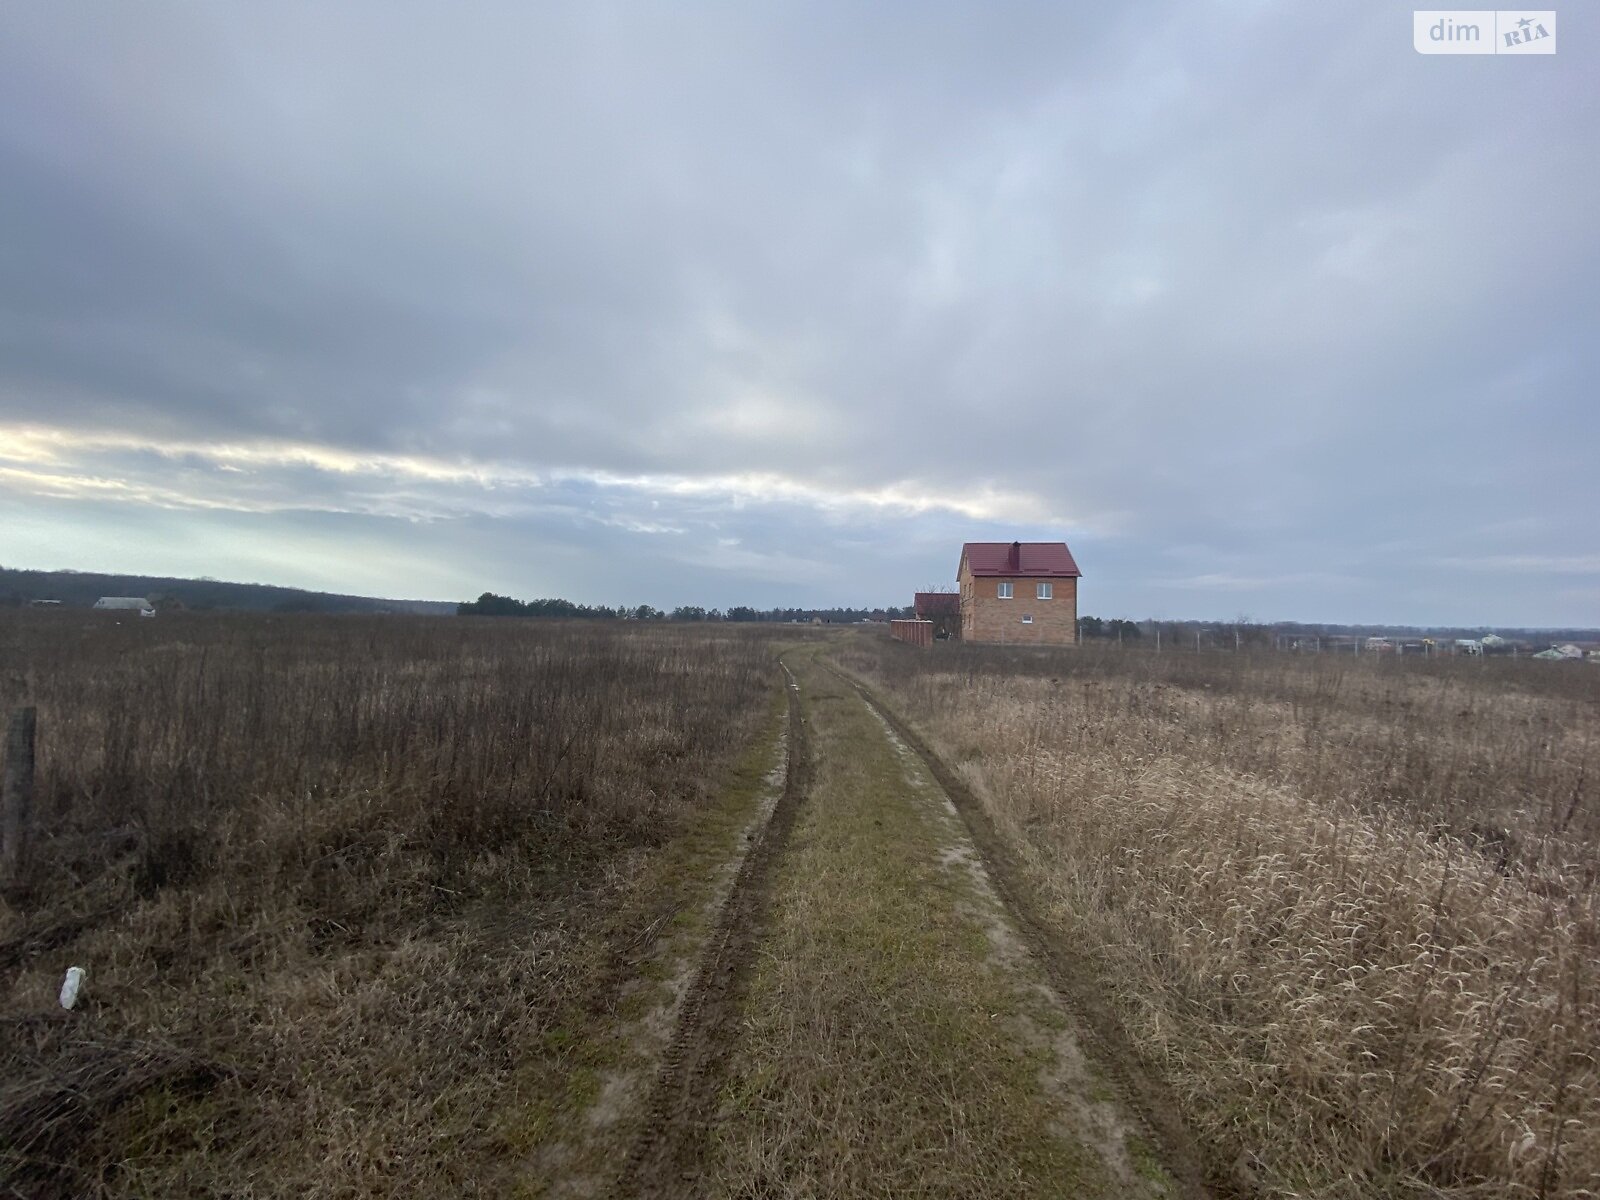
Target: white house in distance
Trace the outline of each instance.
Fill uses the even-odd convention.
[[[110,611],[136,611],[142,616],[151,617],[155,616],[155,609],[145,597],[100,597],[93,606],[95,610]]]

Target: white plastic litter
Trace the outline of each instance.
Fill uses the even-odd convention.
[[[70,1010],[76,1006],[86,974],[83,968],[74,965],[67,970],[60,993],[59,1002],[62,1008]]]

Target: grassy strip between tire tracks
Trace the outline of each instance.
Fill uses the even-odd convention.
[[[773,883],[773,917],[749,985],[745,1020],[732,1054],[702,1194],[729,1196],[1101,1197],[1131,1194],[1089,1147],[1043,1081],[1054,1070],[1052,1041],[1029,1036],[1023,1028],[1061,1022],[1032,979],[997,957],[979,910],[985,902],[965,864],[951,861],[952,824],[931,787],[920,787],[876,718],[849,687],[804,652],[790,657],[800,680],[815,762],[814,785]],[[1163,1194],[1160,1172],[1152,1169],[1148,1194]]]

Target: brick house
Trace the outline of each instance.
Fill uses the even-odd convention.
[[[1077,643],[1077,583],[1081,574],[1065,542],[965,543],[958,568],[961,635],[964,641],[1015,644],[1068,645]]]

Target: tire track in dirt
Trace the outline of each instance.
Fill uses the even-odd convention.
[[[1022,866],[971,791],[914,730],[857,678],[828,662],[828,669],[855,689],[859,696],[921,760],[958,812],[995,889],[1062,1004],[1077,1019],[1078,1031],[1091,1059],[1153,1145],[1184,1200],[1247,1200],[1251,1193],[1241,1188],[1229,1165],[1209,1154],[1183,1121],[1175,1101],[1163,1084],[1142,1068],[1120,1022],[1096,985],[1097,971],[1090,957],[1051,937],[1039,915],[1039,905]]]
[[[786,678],[787,716],[787,754],[784,789],[766,823],[754,836],[733,881],[679,1014],[677,1032],[665,1053],[641,1131],[614,1190],[618,1197],[686,1197],[700,1194],[708,1129],[714,1117],[744,987],[769,903],[774,866],[783,853],[810,776],[810,758],[797,680],[780,658]]]

